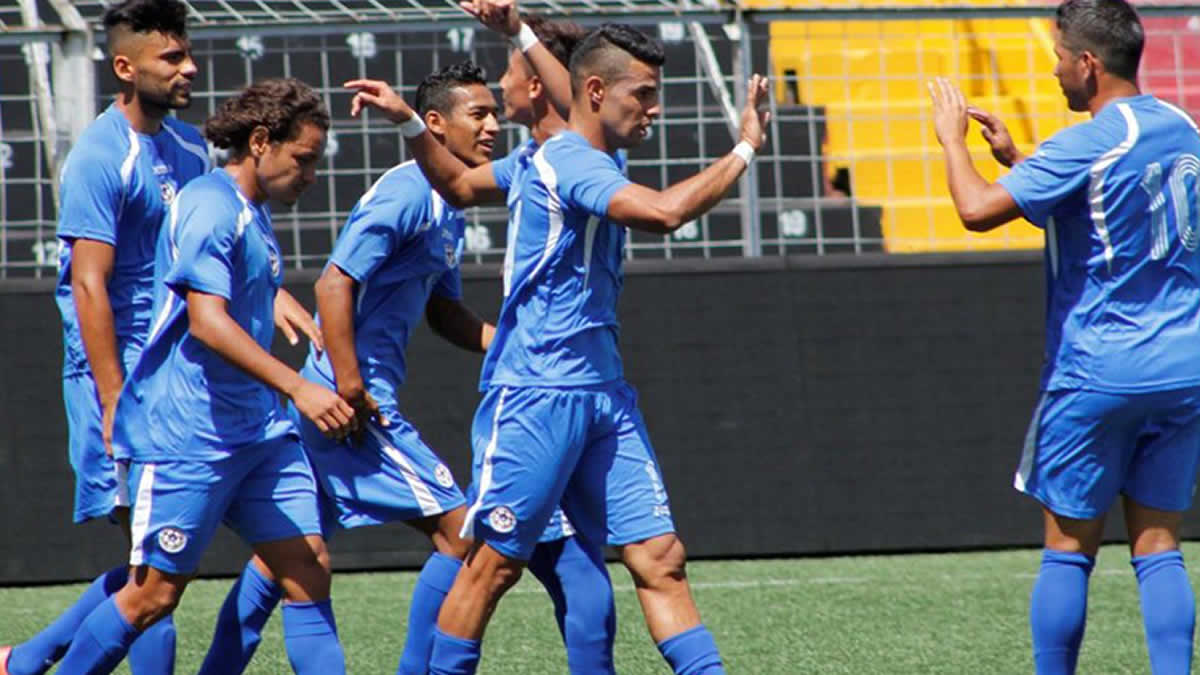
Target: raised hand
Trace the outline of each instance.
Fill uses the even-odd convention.
[[[766,131],[770,118],[770,113],[763,108],[768,99],[768,78],[755,73],[748,81],[746,102],[741,114],[740,127],[740,140],[749,143],[757,152],[766,141]]]
[[[1005,124],[997,116],[978,108],[969,105],[966,112],[969,116],[979,122],[982,126],[982,135],[989,145],[994,158],[1003,165],[1010,168],[1024,159],[1024,154],[1018,150]]]
[[[518,8],[515,0],[460,0],[459,7],[477,19],[486,27],[496,32],[509,37],[514,37],[519,33],[521,21]]]
[[[381,111],[388,119],[397,124],[405,123],[416,115],[413,109],[386,82],[367,79],[359,79],[346,82],[343,86],[356,92],[351,102],[351,117],[358,117],[366,106],[373,107]]]
[[[961,90],[947,79],[939,77],[927,84],[933,104],[933,120],[938,141],[944,146],[949,142],[964,141],[969,121],[965,98]]]
[[[337,394],[328,388],[301,378],[300,384],[292,394],[291,397],[299,412],[312,421],[325,436],[340,440],[351,434],[358,434],[358,419],[353,408]]]

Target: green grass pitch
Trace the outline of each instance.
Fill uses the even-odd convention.
[[[1026,612],[1040,550],[746,561],[694,562],[688,567],[698,603],[721,648],[730,674],[754,675],[839,674],[999,674],[1032,672]],[[364,573],[335,575],[334,600],[350,674],[394,674],[404,635],[408,602],[415,573]],[[1102,551],[1091,584],[1088,627],[1079,664],[1079,673],[1149,673],[1136,588],[1125,547],[1109,546]],[[487,636],[480,675],[536,675],[565,673],[565,661],[548,598],[530,574],[500,604]],[[83,589],[81,585],[0,589],[0,641],[22,640],[55,617]],[[619,622],[616,646],[616,670],[627,675],[669,674],[648,636],[626,571],[613,566]],[[201,580],[191,585],[176,616],[179,632],[178,673],[195,673],[206,649],[217,609],[231,581]],[[249,672],[263,675],[289,673],[277,614],[269,624]],[[1188,543],[1184,548],[1187,559],[1200,561],[1200,544]]]

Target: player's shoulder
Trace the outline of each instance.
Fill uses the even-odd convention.
[[[169,116],[163,119],[164,130],[183,148],[196,155],[203,161],[208,162],[208,151],[206,142],[202,134],[197,128],[190,124]]]
[[[536,152],[534,162],[545,180],[548,174],[553,174],[555,182],[562,182],[585,177],[597,170],[608,168],[619,170],[614,157],[594,147],[576,132],[564,131],[547,140]]]
[[[415,161],[409,160],[393,167],[383,174],[360,198],[356,207],[357,213],[388,214],[388,219],[399,219],[403,213],[411,211],[423,211],[432,200],[433,188]]]
[[[179,209],[209,214],[222,213],[236,213],[243,210],[243,205],[232,182],[220,175],[224,170],[218,169],[189,181],[180,191],[176,197],[176,202]]]
[[[132,150],[135,139],[128,126],[121,124],[120,116],[111,110],[107,110],[86,127],[68,153],[66,166],[73,166],[78,170],[90,171],[98,167],[119,170]]]

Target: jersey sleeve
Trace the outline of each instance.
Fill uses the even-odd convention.
[[[462,298],[461,275],[460,268],[456,266],[444,272],[434,285],[432,291],[433,294],[452,300],[458,300]]]
[[[599,151],[589,151],[581,152],[577,151],[559,154],[550,160],[559,159],[559,179],[558,192],[565,202],[578,207],[589,213],[603,218],[607,217],[607,212],[610,201],[617,191],[631,183],[618,166],[613,157]]]
[[[381,181],[363,197],[353,211],[330,256],[330,262],[361,284],[396,250],[402,242],[418,230],[426,217],[425,208],[431,193],[420,194],[401,181]]]
[[[518,147],[504,157],[491,163],[494,179],[498,188],[502,191],[507,193],[510,189],[518,162],[524,148],[524,145]]]
[[[231,301],[236,261],[236,251],[245,225],[238,225],[243,218],[242,210],[228,201],[234,197],[205,190],[198,194],[186,195],[182,193],[176,210],[168,216],[166,236],[172,237],[174,253],[164,279],[165,284],[181,296],[192,290],[219,296]]]
[[[1041,145],[1034,154],[1015,166],[1011,172],[998,180],[998,184],[1008,191],[1026,219],[1039,227],[1044,227],[1058,205],[1084,187],[1089,180],[1091,167],[1099,158],[1102,153],[1095,140],[1080,132],[1088,125],[1080,125],[1060,132]]]
[[[82,149],[79,153],[71,153],[64,167],[61,180],[59,218],[57,236],[64,239],[82,238],[96,240],[115,246],[117,242],[117,222],[124,197],[124,185],[121,179],[119,167],[112,161]]]

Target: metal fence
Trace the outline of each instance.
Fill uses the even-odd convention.
[[[936,74],[957,78],[972,97],[1006,115],[1022,143],[1031,146],[1070,121],[1050,73],[1046,9],[1037,7],[899,7],[802,7],[802,11],[646,0],[545,0],[525,7],[590,23],[614,19],[634,21],[663,40],[669,54],[663,77],[664,113],[647,141],[629,155],[632,179],[660,187],[692,174],[731,148],[729,99],[737,98],[749,68],[774,75],[772,142],[737,188],[712,212],[667,237],[634,234],[628,240],[629,259],[948,249],[1039,247],[1040,233],[1016,225],[984,238],[962,232],[950,208],[922,87]],[[321,266],[347,213],[375,178],[408,155],[395,128],[379,118],[351,119],[341,81],[366,75],[392,81],[410,98],[422,76],[447,63],[471,57],[498,80],[508,55],[502,40],[466,20],[451,3],[352,1],[191,0],[193,48],[201,70],[184,120],[198,124],[224,99],[255,78],[278,75],[299,76],[321,91],[334,115],[329,147],[317,184],[290,210],[276,209],[274,222],[290,266]],[[109,99],[116,83],[93,36],[64,18],[60,25],[37,26],[10,4],[0,3],[0,276],[53,275],[56,258],[53,168],[74,135]],[[1154,7],[1146,15],[1149,43],[1142,84],[1194,111],[1200,107],[1199,79],[1200,9],[1198,5]],[[487,207],[470,211],[466,261],[495,262],[503,256],[505,212]],[[88,0],[72,3],[85,25],[93,25],[104,4]],[[523,129],[506,124],[496,157],[522,139]],[[60,16],[64,0],[34,5],[34,15]],[[993,166],[981,141],[972,146],[982,166]]]

